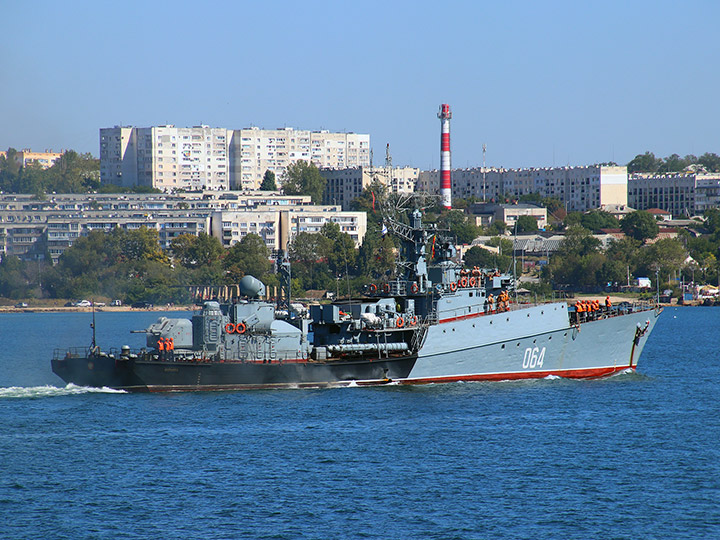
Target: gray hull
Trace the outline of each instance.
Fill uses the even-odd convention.
[[[601,377],[636,366],[644,345],[658,318],[660,311],[648,310],[586,322],[576,326],[569,326],[567,304],[554,303],[488,315],[448,311],[441,315],[439,324],[430,327],[424,344],[419,353],[418,358],[405,383],[424,383],[469,380],[499,380],[541,378],[552,375],[570,378],[584,378]],[[635,339],[639,328],[645,331]]]

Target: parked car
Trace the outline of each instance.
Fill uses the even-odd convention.
[[[122,306],[123,304],[122,300],[116,299],[111,301],[110,306]]]
[[[15,308],[27,308],[28,306],[28,304],[24,302],[20,302],[14,305]]]
[[[80,300],[82,301],[78,301],[75,305],[77,307],[91,307],[93,303],[88,300]]]
[[[153,304],[148,302],[140,301],[141,302],[137,302],[133,303],[131,307],[137,309],[149,309],[153,307]]]

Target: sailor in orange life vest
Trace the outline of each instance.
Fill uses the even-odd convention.
[[[609,296],[606,296],[605,302],[605,306],[608,311],[612,306],[612,304]]]
[[[485,309],[486,313],[488,311],[493,311],[494,296],[491,294],[489,294],[486,300]]]

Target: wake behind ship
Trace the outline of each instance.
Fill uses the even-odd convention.
[[[139,391],[179,391],[398,384],[422,384],[460,381],[541,378],[551,375],[572,378],[595,378],[634,368],[661,311],[647,304],[581,309],[563,302],[521,305],[511,300],[515,285],[513,276],[493,270],[464,270],[458,262],[454,244],[437,230],[423,226],[419,210],[411,213],[409,226],[395,219],[389,223],[403,245],[394,280],[369,285],[364,299],[311,306],[308,314],[294,313],[289,300],[290,264],[285,258],[277,264],[284,292],[281,306],[261,300],[266,288],[259,280],[247,275],[239,283],[240,296],[227,304],[208,300],[192,319],[161,318],[145,330],[147,347],[135,352],[126,347],[104,350],[97,346],[55,351],[51,369],[67,383]],[[429,261],[425,251],[432,238],[435,247]]]

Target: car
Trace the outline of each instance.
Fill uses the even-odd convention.
[[[137,302],[133,303],[131,307],[137,309],[149,309],[153,307],[153,303],[142,301]]]
[[[122,306],[123,304],[122,300],[116,299],[114,300],[112,300],[110,304],[112,306]]]
[[[93,303],[87,300],[80,300],[82,301],[78,301],[75,305],[77,307],[91,307]]]
[[[27,308],[28,306],[28,304],[24,302],[20,302],[14,305],[15,308]]]

